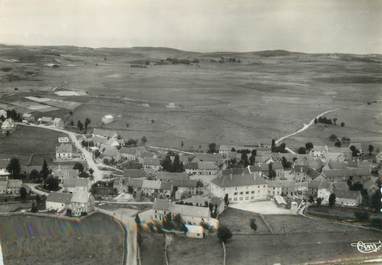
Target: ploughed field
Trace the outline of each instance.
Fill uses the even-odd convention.
[[[91,126],[100,128],[102,115],[113,114],[116,121],[102,127],[114,129],[131,138],[148,137],[148,144],[179,147],[182,140],[185,148],[197,148],[200,144],[205,148],[209,142],[247,144],[261,142],[269,143],[271,139],[291,133],[318,114],[329,109],[340,108],[338,120],[344,121],[355,134],[379,139],[382,128],[381,101],[368,106],[367,102],[381,99],[382,89],[382,58],[378,55],[307,54],[276,51],[245,53],[195,53],[163,48],[97,49],[66,47],[27,48],[2,46],[0,52],[0,85],[3,96],[0,103],[27,101],[24,96],[40,96],[82,103],[73,112],[73,122],[89,117],[92,121]],[[80,90],[88,93],[65,97],[55,94],[52,88],[70,90]],[[181,59],[198,59],[198,63],[185,64],[159,63],[169,57]],[[68,110],[52,111],[66,118]],[[240,63],[218,60],[232,58],[240,59]],[[296,138],[293,143],[297,145],[307,140]],[[48,67],[48,63],[55,63],[58,67]],[[171,108],[171,101],[176,108]],[[11,59],[19,60],[12,63]]]
[[[0,239],[2,247],[4,259],[4,263],[8,265],[23,265],[28,264],[51,265],[77,264],[86,265],[116,265],[122,264],[124,252],[124,229],[110,217],[97,213],[87,217],[79,222],[72,220],[64,220],[47,217],[17,215],[11,216],[0,216]]]

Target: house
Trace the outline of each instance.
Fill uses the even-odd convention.
[[[328,147],[328,151],[326,155],[326,159],[329,160],[348,161],[352,159],[352,151],[347,147]]]
[[[89,192],[85,190],[78,190],[75,192],[73,192],[73,195],[71,199],[70,206],[71,212],[73,216],[79,216],[90,213],[90,212],[94,210],[94,206],[95,200],[92,194]]]
[[[322,180],[319,184],[317,190],[317,198],[321,198],[322,199],[321,203],[324,204],[324,205],[329,203],[329,199],[331,192],[331,188],[332,190],[331,184],[325,180]]]
[[[90,182],[88,178],[83,178],[75,177],[77,178],[69,179],[64,179],[62,184],[65,191],[72,192],[74,192],[78,190],[85,190],[85,191],[89,190],[90,186]]]
[[[119,151],[122,157],[126,158],[128,160],[133,161],[131,160],[136,160],[138,157],[138,150],[136,148],[132,147],[133,148],[126,147],[122,147]]]
[[[73,149],[72,144],[68,143],[61,143],[60,145],[56,147],[56,160],[71,160],[73,156]]]
[[[20,189],[22,186],[22,181],[18,179],[8,179],[7,193],[10,194],[18,194],[20,193]]]
[[[376,163],[378,163],[378,164],[382,162],[382,152],[379,152],[376,156]]]
[[[329,150],[328,147],[329,146],[319,146],[317,145],[313,147],[314,148],[310,150],[309,155],[313,157],[318,158],[322,160],[326,160],[327,155]]]
[[[73,167],[72,166],[66,167],[59,165],[57,168],[53,169],[53,175],[59,178],[61,182],[63,182],[67,180],[75,179],[79,176],[79,172],[77,169],[73,169]]]
[[[144,158],[143,161],[143,168],[149,172],[155,172],[160,170],[161,168],[160,162],[158,158]]]
[[[35,117],[30,113],[24,113],[22,116],[22,121],[27,123],[31,123],[35,122]]]
[[[369,196],[373,195],[379,188],[377,184],[377,178],[370,177],[370,178],[366,180],[362,183],[363,185],[363,187],[367,192]]]
[[[173,172],[159,171],[157,176],[157,180],[158,179],[165,182],[169,182],[175,180],[189,180],[190,178],[187,174],[186,172]]]
[[[0,109],[0,122],[3,118],[3,120],[7,119],[7,111],[3,109]]]
[[[217,228],[218,224],[217,220],[211,217],[210,211],[208,207],[203,207],[195,206],[180,204],[176,204],[172,202],[167,199],[155,199],[153,207],[152,219],[158,222],[162,222],[166,215],[170,213],[173,217],[179,214],[182,218],[185,223],[189,225],[200,225],[201,223],[205,223],[210,225],[213,227]]]
[[[8,193],[7,192],[8,181],[6,180],[0,180],[0,195]]]
[[[280,181],[272,180],[267,182],[268,190],[268,196],[272,198],[274,198],[276,196],[281,196],[282,192],[282,184],[281,186]]]
[[[70,193],[52,192],[47,196],[46,203],[46,209],[49,211],[55,211],[59,212],[59,211],[63,210],[69,206],[73,195]]]
[[[55,127],[59,129],[63,129],[65,125],[63,120],[60,118],[55,118],[53,121],[54,128]]]
[[[13,132],[16,128],[16,123],[12,120],[14,119],[9,118],[5,120],[1,125],[1,129],[3,133],[8,133]]]
[[[370,176],[371,172],[371,168],[365,167],[347,167],[343,169],[331,169],[327,166],[325,166],[322,171],[322,173],[328,180],[333,181],[343,181],[347,180],[349,176],[356,177],[366,177]]]
[[[113,122],[114,120],[114,116],[110,114],[106,114],[108,115],[104,115],[101,120],[102,120],[103,125],[104,124],[108,124]]]
[[[285,174],[285,172],[281,162],[277,161],[276,162],[272,161],[268,161],[268,163],[256,164],[258,165],[250,166],[248,168],[249,172],[254,176],[256,175],[260,176],[264,178],[268,178],[269,176],[269,170],[271,167],[274,172],[275,172],[276,176],[277,179],[284,178]]]
[[[249,169],[234,168],[230,169],[223,170],[215,179],[213,179],[210,185],[211,193],[215,196],[221,198],[228,196],[229,202],[240,202],[262,200],[266,200],[268,193],[268,187],[267,183],[264,178],[257,176],[252,176],[248,170]]]
[[[184,226],[186,226],[187,230],[186,236],[190,238],[204,238],[205,236],[205,232],[203,227],[199,225],[188,225],[188,224]]]
[[[332,187],[332,191],[336,196],[336,204],[341,206],[350,207],[354,207],[358,206],[361,202],[362,198],[360,191],[351,191],[348,186],[346,182],[335,182]]]
[[[187,180],[175,179],[168,182],[172,185],[172,190],[175,190],[175,198],[177,199],[181,199],[185,196],[189,196],[197,194],[198,188],[198,182],[195,180]]]
[[[112,161],[119,161],[121,158],[121,156],[119,152],[115,147],[111,146],[107,146],[103,149],[102,150],[102,156],[103,160]]]
[[[39,118],[38,120],[39,124],[46,125],[52,125],[53,123],[53,118],[51,117],[44,117],[46,116]]]
[[[354,207],[359,206],[362,200],[362,197],[360,191],[341,190],[337,190],[334,192],[336,195],[336,204],[342,206],[350,207]]]
[[[161,181],[159,180],[150,180],[144,179],[142,183],[142,192],[147,195],[151,195],[155,193],[158,193],[161,187]]]
[[[131,193],[143,190],[142,189],[143,179],[139,178],[128,178],[120,177],[116,179],[115,179],[113,183],[113,188],[117,189],[117,192],[120,193]]]
[[[8,178],[10,174],[10,172],[8,172],[7,167],[10,161],[10,159],[0,159],[0,181],[4,181],[8,180]]]
[[[65,136],[63,137],[58,137],[58,143],[70,143],[70,141],[69,137]]]

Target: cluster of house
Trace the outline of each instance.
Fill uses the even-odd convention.
[[[306,197],[321,198],[323,204],[328,204],[330,194],[334,193],[336,196],[336,204],[344,206],[358,206],[361,202],[362,197],[360,190],[353,190],[349,187],[348,180],[351,179],[352,183],[360,183],[370,197],[378,188],[377,182],[379,177],[371,175],[373,163],[366,160],[353,159],[352,154],[349,148],[332,148],[317,146],[312,149],[309,154],[303,155],[272,153],[265,151],[257,151],[256,161],[255,165],[244,168],[235,168],[219,171],[218,175],[210,184],[210,190],[213,195],[222,198],[228,196],[229,201],[233,203],[249,201],[264,200],[274,198],[277,196],[286,196],[292,198],[301,198]],[[228,152],[229,147],[223,150],[226,157],[231,157],[231,151]],[[282,161],[290,162],[290,168],[284,168]],[[269,178],[271,169],[274,173],[274,177]]]
[[[12,118],[8,117],[7,111],[5,110],[0,110],[0,129],[3,134],[8,134],[13,132],[16,128],[16,124]]]
[[[94,210],[94,198],[92,194],[86,190],[79,189],[73,192],[52,192],[47,196],[46,203],[46,209],[49,211],[53,211],[58,213],[63,212],[69,210],[72,216],[80,216],[88,213]]]
[[[17,195],[20,193],[20,189],[22,186],[22,181],[18,179],[10,179],[9,177],[10,173],[8,172],[6,168],[9,163],[9,159],[0,159],[0,195],[2,194],[13,195]]]

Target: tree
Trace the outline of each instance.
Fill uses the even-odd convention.
[[[252,150],[251,155],[249,159],[249,163],[250,165],[254,165],[256,161],[257,150],[253,149],[255,150]]]
[[[308,141],[305,145],[306,151],[308,152],[314,148],[313,143],[309,142]]]
[[[370,215],[367,211],[356,211],[358,212],[354,212],[354,215],[357,220],[362,221],[367,221],[369,219]]]
[[[45,183],[44,188],[50,191],[55,191],[59,190],[59,179],[52,176],[50,176],[46,179]]]
[[[144,136],[141,138],[141,142],[144,146],[147,142],[147,140],[146,136]]]
[[[229,205],[229,201],[228,194],[225,194],[224,199],[225,205],[228,206]]]
[[[249,161],[248,158],[247,153],[246,151],[242,151],[241,154],[241,159],[240,163],[241,163],[243,167],[247,167],[249,165]]]
[[[345,127],[345,123],[343,122],[341,122],[341,127]]]
[[[141,221],[138,213],[135,218],[135,223],[136,223],[139,228],[141,224]]]
[[[369,145],[368,147],[369,155],[371,156],[374,150],[374,146],[373,145]]]
[[[44,160],[43,163],[40,173],[40,174],[44,181],[45,180],[46,180],[49,174],[49,170],[46,160]]]
[[[91,122],[92,121],[88,118],[86,118],[84,123],[85,131],[87,131],[88,127],[88,126]]]
[[[37,213],[38,212],[38,208],[36,203],[34,202],[32,203],[31,212],[33,213]]]
[[[232,233],[229,228],[223,225],[220,225],[217,232],[217,236],[220,242],[227,243],[227,242],[231,237],[232,239]]]
[[[217,147],[216,143],[211,143],[208,145],[208,149],[207,153],[217,153]]]
[[[331,209],[334,205],[335,206],[336,199],[336,195],[333,193],[331,193],[329,197],[329,206]]]
[[[330,135],[329,140],[333,142],[337,140],[338,138],[335,134],[331,134],[333,135]]]
[[[84,170],[84,167],[82,163],[78,162],[76,162],[73,167],[73,169],[78,170],[81,174]]]
[[[334,144],[334,146],[339,147],[341,147],[342,144],[340,140],[338,139],[337,139]]]
[[[298,152],[297,150],[298,154],[306,154],[306,148],[305,147],[302,147],[298,148]]]
[[[321,206],[322,202],[322,198],[317,198],[316,201],[317,206]]]
[[[273,163],[269,163],[268,166],[268,178],[270,179],[274,179],[276,177],[276,173],[274,169],[273,171]]]
[[[337,119],[338,118],[333,118],[333,124],[336,125]]]
[[[16,158],[11,158],[10,162],[9,163],[6,168],[9,173],[10,173],[13,178],[19,178],[20,173],[21,169],[21,167],[18,159]]]
[[[252,230],[257,231],[257,228],[256,219],[252,218],[251,220],[250,218],[250,226]]]
[[[21,201],[25,201],[25,200],[27,196],[27,191],[25,187],[21,187],[19,191],[20,195],[20,198],[23,200]]]
[[[81,121],[78,120],[77,124],[77,128],[81,131],[82,131],[84,126]]]
[[[381,199],[381,192],[379,188],[376,192],[375,191],[371,197],[370,204],[370,206],[374,211],[379,212],[382,206]]]
[[[181,148],[185,147],[184,146],[184,143],[182,139],[181,144]]]

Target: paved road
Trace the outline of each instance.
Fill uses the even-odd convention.
[[[69,137],[76,148],[81,151],[88,165],[88,167],[93,169],[94,170],[93,174],[94,178],[93,182],[96,182],[103,179],[104,175],[104,173],[99,169],[98,164],[94,161],[92,153],[87,150],[82,146],[80,141],[77,138],[78,134],[75,133],[67,130],[61,129],[51,126],[39,125],[31,124],[17,123],[17,125],[33,127],[41,128],[55,131],[60,132],[65,134]]]
[[[137,227],[135,221],[133,217],[130,216],[131,212],[127,211],[125,212],[120,209],[117,211],[110,210],[106,210],[99,208],[95,208],[99,211],[103,213],[111,216],[115,218],[121,222],[124,226],[128,235],[126,235],[127,239],[126,251],[127,255],[126,260],[126,265],[137,265]]]
[[[304,124],[304,126],[300,129],[296,131],[295,132],[282,137],[275,141],[276,144],[278,144],[284,140],[290,137],[300,133],[304,131],[310,127],[310,126],[314,124],[314,120],[319,118],[329,113],[334,112],[338,110],[338,108],[336,109],[328,110],[324,112],[321,113],[311,120],[308,124]]]
[[[31,191],[31,192],[41,196],[48,196],[49,194],[49,193],[36,189],[36,186],[40,184],[26,183],[24,183],[24,185],[28,187]]]

